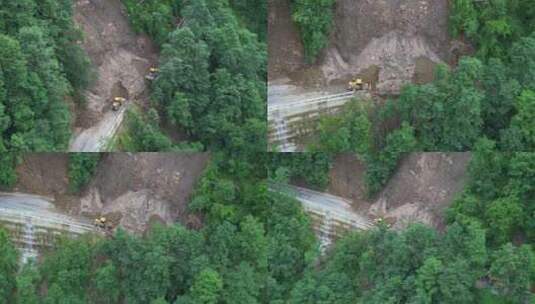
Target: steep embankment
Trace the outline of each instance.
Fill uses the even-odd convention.
[[[371,218],[378,217],[386,218],[398,228],[404,227],[410,222],[422,222],[437,227],[441,227],[443,222],[443,210],[450,205],[455,197],[463,188],[466,177],[468,164],[471,157],[470,153],[411,153],[400,162],[398,168],[382,191],[374,197],[370,199],[366,197],[365,176],[365,165],[352,155],[340,155],[336,159],[330,173],[330,182],[327,192],[353,200],[353,208],[361,213],[366,212]]]
[[[75,21],[85,34],[83,47],[87,52],[97,72],[98,78],[93,86],[86,92],[87,108],[78,112],[75,134],[71,142],[69,151],[82,151],[87,152],[102,151],[119,128],[124,117],[126,105],[116,112],[111,110],[111,101],[113,97],[126,97],[130,102],[142,104],[147,102],[146,82],[144,78],[150,67],[156,65],[158,56],[156,48],[146,35],[136,35],[130,27],[126,12],[120,0],[77,0],[75,4]]]
[[[327,86],[344,83],[356,75],[372,82],[380,94],[397,94],[402,85],[411,81],[424,82],[432,80],[432,65],[439,62],[450,62],[454,60],[453,49],[463,50],[462,42],[450,40],[448,32],[448,0],[430,0],[414,1],[398,0],[380,1],[360,0],[340,0],[335,3],[334,12],[333,27],[329,45],[320,56],[317,64],[304,67],[303,56],[296,56],[302,53],[302,46],[295,39],[296,30],[292,27],[283,26],[291,21],[291,16],[279,12],[287,6],[281,5],[270,5],[270,13],[278,19],[271,22],[269,39],[281,47],[287,49],[286,54],[280,52],[270,55],[270,81],[287,78],[292,83],[301,86]],[[280,41],[279,36],[286,37],[284,41]]]
[[[199,224],[198,219],[189,215],[186,211],[187,204],[197,181],[208,163],[209,155],[201,153],[186,154],[146,153],[131,154],[125,153],[104,154],[91,181],[80,194],[69,193],[68,174],[68,154],[29,154],[24,156],[22,162],[17,169],[19,180],[14,190],[51,197],[56,208],[71,215],[81,215],[89,218],[104,215],[127,230],[140,233],[144,231],[152,221],[170,223],[177,220],[188,225],[195,226]]]

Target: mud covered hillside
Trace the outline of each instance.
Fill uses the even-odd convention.
[[[158,50],[151,40],[147,35],[135,33],[131,27],[125,8],[120,0],[104,1],[98,1],[79,0],[74,2],[74,20],[77,26],[84,32],[83,49],[87,52],[96,73],[96,79],[91,87],[84,93],[86,104],[80,107],[77,115],[75,135],[70,146],[70,151],[87,151],[94,152],[103,150],[102,141],[106,142],[111,139],[119,127],[123,119],[124,111],[116,113],[111,110],[111,100],[116,97],[126,98],[129,102],[144,106],[148,104],[148,93],[145,78],[151,67],[157,66],[158,58]]]
[[[209,161],[209,154],[154,154],[150,153],[132,154],[112,154],[102,156],[90,181],[79,193],[74,193],[69,186],[69,156],[64,154],[32,154],[24,156],[22,162],[17,168],[18,182],[14,187],[14,191],[41,195],[54,198],[54,203],[59,209],[74,215],[81,215],[91,218],[102,215],[112,219],[115,223],[132,232],[144,232],[151,221],[158,221],[169,224],[177,220],[187,225],[199,226],[199,220],[188,215],[186,207],[198,180]]]
[[[367,196],[364,172],[366,167],[357,157],[348,154],[337,156],[329,173],[330,179],[327,191],[333,194],[349,198],[353,201],[353,208],[365,213],[374,218],[380,217],[388,219],[397,228],[405,227],[411,222],[421,222],[439,228],[443,227],[444,211],[462,191],[467,180],[467,169],[471,157],[470,153],[412,153],[401,160],[395,172],[381,191],[371,198]]]
[[[339,0],[334,3],[333,23],[328,45],[319,56],[316,64],[306,65],[299,29],[292,20],[292,8],[291,1],[270,1],[270,51],[270,80],[282,77],[287,77],[301,84],[321,83],[331,85],[345,81],[359,74],[367,80],[375,82],[380,93],[388,94],[397,93],[402,85],[414,81],[426,82],[432,80],[432,70],[435,63],[449,63],[455,59],[454,50],[458,51],[462,43],[451,39],[448,32],[448,0],[400,1]],[[370,69],[378,69],[377,73],[371,73]]]
[[[342,78],[350,78],[354,75],[361,73],[372,66],[376,66],[379,70],[377,79],[370,79],[377,82],[377,89],[384,94],[390,94],[397,93],[402,85],[412,81],[419,63],[418,69],[424,70],[426,64],[442,62],[449,62],[451,58],[451,45],[448,30],[448,0],[400,1],[372,1],[366,0],[358,1],[342,0],[335,3],[334,25],[330,44],[322,61],[321,69],[327,81],[331,81]],[[431,62],[416,60],[425,59]]]

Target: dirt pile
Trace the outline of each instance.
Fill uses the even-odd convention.
[[[402,160],[398,168],[385,187],[375,198],[367,199],[365,195],[364,176],[364,165],[354,156],[346,155],[337,157],[334,165],[330,172],[331,180],[328,192],[351,199],[355,210],[367,213],[371,218],[382,217],[394,224],[394,228],[401,228],[412,222],[421,222],[439,228],[443,226],[443,211],[450,204],[456,195],[462,191],[465,181],[467,167],[471,157],[470,153],[413,153]]]
[[[425,58],[436,63],[450,60],[450,39],[448,35],[448,0],[421,0],[417,1],[395,0],[340,0],[336,2],[335,15],[335,26],[332,37],[331,46],[326,52],[322,69],[327,80],[348,79],[352,76],[360,73],[371,66],[377,66],[379,70],[377,89],[380,94],[398,94],[400,87],[414,78],[417,58]]]
[[[44,196],[53,197],[65,194],[68,189],[68,155],[59,153],[28,153],[21,158],[21,162],[17,167],[17,173],[18,177],[17,184],[14,190],[22,192],[32,193]]]
[[[26,154],[17,169],[19,179],[15,191],[37,194],[53,198],[56,208],[73,215],[83,215],[91,219],[103,215],[132,232],[141,233],[154,221],[169,223],[177,220],[187,225],[198,226],[199,219],[187,213],[186,207],[196,183],[209,161],[209,155],[205,153],[178,154],[174,153],[116,153],[104,154],[90,183],[81,194],[70,193],[68,186],[68,154]]]
[[[119,221],[123,228],[136,232],[143,232],[153,217],[155,217],[168,224],[176,220],[186,224],[192,224],[198,220],[186,213],[186,208],[189,197],[192,193],[195,184],[205,167],[209,158],[208,154],[198,153],[187,154],[165,153],[138,153],[134,154],[124,153],[108,154],[101,160],[98,171],[81,200],[81,212],[92,216],[98,214],[120,213],[122,216]]]
[[[448,27],[448,0],[337,0],[335,8],[335,26],[333,32],[333,46],[337,48],[344,61],[350,61],[367,48],[369,43],[376,39],[393,32],[402,33],[404,37],[416,36],[420,37],[429,45],[430,49],[443,57],[448,56],[448,50],[443,46],[449,44]]]
[[[405,227],[409,222],[418,221],[438,227],[442,226],[443,211],[463,188],[465,181],[467,168],[471,157],[470,153],[419,153],[410,155],[402,161],[397,171],[390,180],[370,209],[370,213],[379,216],[396,218],[396,223],[394,227]]]

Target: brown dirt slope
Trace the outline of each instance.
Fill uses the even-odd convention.
[[[398,31],[408,35],[417,35],[422,36],[435,52],[445,57],[448,55],[448,49],[443,47],[449,43],[448,28],[448,0],[337,0],[335,11],[335,28],[332,42],[339,51],[341,56],[347,61],[364,50],[371,41],[393,31]]]
[[[144,78],[149,68],[157,63],[158,55],[157,49],[146,35],[138,35],[131,29],[125,9],[120,0],[76,0],[74,8],[75,14],[74,18],[76,23],[84,32],[84,41],[82,46],[88,53],[98,75],[98,79],[92,88],[87,92],[86,97],[88,102],[87,109],[77,116],[77,125],[83,129],[90,127],[100,120],[103,112],[110,111],[109,100],[114,96],[120,95],[131,98],[137,98],[145,89],[145,83]]]
[[[292,72],[302,66],[304,62],[304,52],[297,26],[293,22],[291,18],[291,10],[289,0],[268,0],[268,63],[268,78],[271,80]]]
[[[411,153],[401,161],[396,171],[380,193],[372,198],[366,198],[364,178],[365,167],[355,156],[347,154],[337,156],[330,173],[331,178],[328,192],[340,196],[351,199],[355,209],[361,212],[367,212],[370,217],[380,217],[389,218],[395,227],[400,228],[411,222],[422,222],[440,228],[443,224],[443,210],[450,205],[456,195],[462,191],[466,178],[466,171],[471,157],[470,153]]]
[[[14,191],[27,192],[44,196],[52,197],[66,193],[68,186],[68,177],[67,173],[68,167],[68,155],[60,153],[31,153],[23,155],[21,163],[17,168],[18,181]]]
[[[344,153],[336,156],[332,167],[329,174],[330,176],[330,181],[327,192],[339,196],[352,199],[354,208],[358,210],[366,210],[371,206],[366,196],[366,188],[364,180],[365,170],[365,166],[353,153]]]
[[[448,21],[449,15],[448,0],[337,0],[334,9],[334,24],[329,45],[323,52],[315,65],[306,67],[302,57],[293,57],[288,55],[293,51],[302,53],[302,47],[296,49],[295,44],[298,39],[293,37],[295,32],[292,28],[290,15],[280,12],[285,7],[281,4],[270,8],[274,18],[279,18],[270,29],[273,33],[269,35],[269,43],[279,50],[271,52],[269,64],[271,69],[281,66],[299,66],[297,59],[301,58],[299,71],[280,73],[277,78],[290,78],[294,84],[306,87],[308,83],[325,86],[346,82],[354,76],[365,78],[366,71],[372,68],[378,70],[378,75],[371,80],[380,95],[398,95],[401,86],[412,81],[423,83],[432,80],[432,71],[435,64],[439,62],[451,63],[455,61],[452,51],[452,47],[463,43],[451,40],[448,33]],[[315,81],[310,80],[314,77]]]
[[[92,180],[81,194],[73,194],[68,192],[68,154],[58,153],[45,154],[26,154],[17,169],[19,179],[15,191],[52,197],[56,207],[71,214],[93,217],[104,215],[131,232],[143,233],[152,222],[172,223],[177,220],[185,224],[195,227],[199,225],[199,219],[188,214],[186,210],[187,204],[197,182],[208,163],[210,156],[206,153],[104,153]]]

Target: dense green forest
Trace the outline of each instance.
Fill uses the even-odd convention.
[[[144,237],[134,236],[119,230],[113,238],[87,237],[76,240],[65,239],[38,264],[29,264],[20,270],[18,266],[18,255],[4,232],[0,230],[0,283],[0,303],[230,303],[268,303],[277,295],[281,300],[289,294],[292,282],[296,281],[309,261],[306,252],[314,252],[315,240],[307,218],[294,200],[268,192],[266,182],[267,153],[230,159],[226,155],[216,155],[198,185],[190,206],[190,211],[202,213],[204,218],[204,227],[200,230],[189,230],[179,224],[168,227],[153,227]]]
[[[327,46],[329,36],[333,26],[333,7],[335,3],[335,0],[291,0],[292,14],[292,20],[296,23],[300,30],[301,38],[305,51],[306,60],[311,63],[315,61],[320,52]]]
[[[533,250],[535,225],[535,187],[532,182],[535,177],[535,153],[497,152],[494,144],[489,140],[478,142],[469,169],[469,179],[464,190],[445,214],[447,226],[440,231],[416,223],[399,232],[380,224],[367,232],[351,232],[337,241],[325,255],[320,255],[318,244],[312,232],[310,219],[303,212],[298,202],[285,194],[268,191],[265,172],[272,172],[269,178],[283,183],[293,176],[301,176],[309,163],[319,169],[328,166],[328,156],[295,156],[295,163],[288,157],[265,153],[230,159],[228,155],[215,154],[211,164],[197,186],[189,207],[191,212],[202,214],[204,225],[200,230],[188,229],[178,223],[169,227],[154,226],[143,236],[133,236],[119,229],[112,238],[87,236],[77,240],[63,240],[54,251],[46,252],[42,261],[19,268],[18,255],[5,232],[0,229],[0,278],[0,303],[237,303],[319,303],[323,304],[366,303],[485,303],[492,304],[527,303],[534,298],[530,290],[535,278],[535,254]]]
[[[152,85],[153,109],[146,115],[131,112],[127,118],[129,129],[123,148],[135,151],[160,151],[178,149],[159,126],[187,135],[194,144],[179,148],[193,150],[247,150],[264,151],[266,146],[266,111],[265,107],[266,93],[266,73],[267,57],[265,40],[266,36],[266,4],[262,1],[228,1],[224,0],[176,1],[156,0],[148,1],[124,0],[132,24],[135,30],[149,34],[161,47],[160,74]]]
[[[72,19],[72,1],[45,0],[41,1],[27,0],[19,1],[0,1],[0,154],[9,151],[51,151],[66,150],[70,137],[71,115],[69,109],[70,100],[81,101],[81,92],[92,80],[89,59],[77,43],[82,39],[81,33],[74,27]]]

